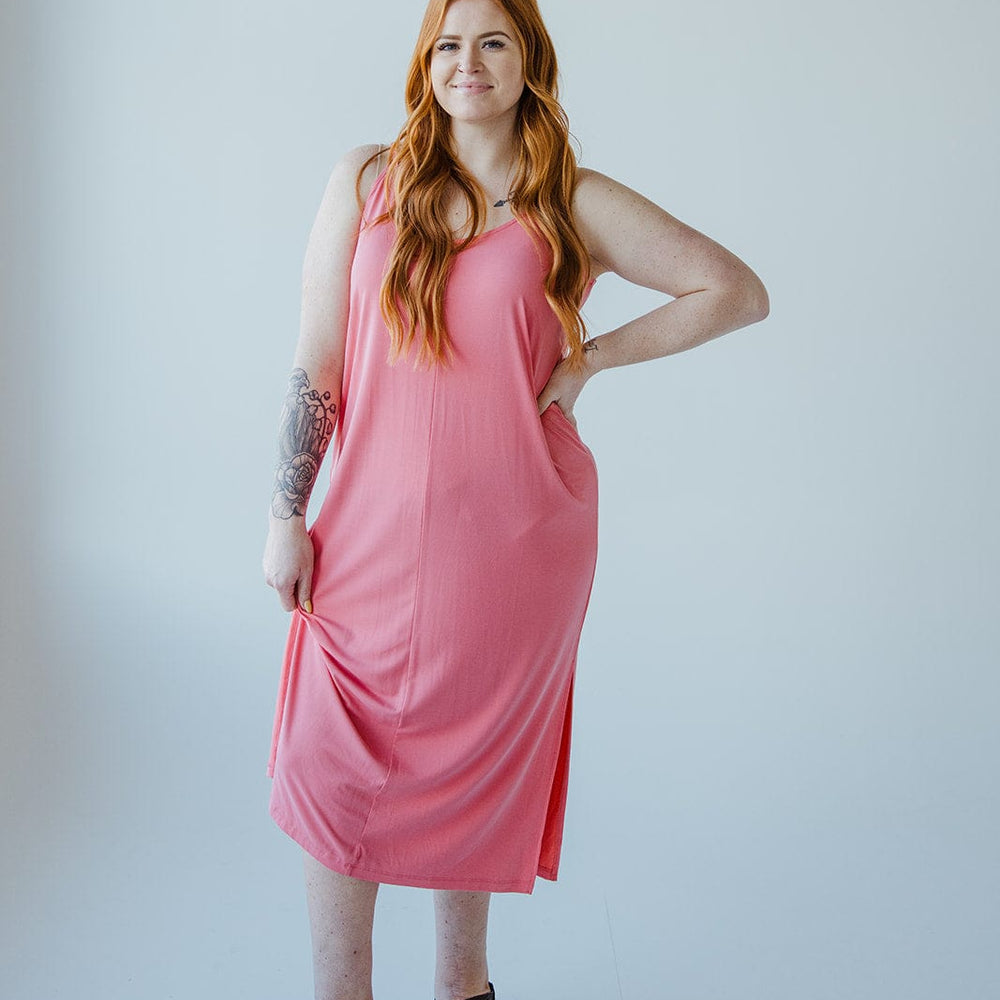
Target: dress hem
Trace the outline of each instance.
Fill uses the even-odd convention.
[[[528,879],[500,880],[428,875],[413,875],[387,871],[345,862],[315,841],[301,829],[276,806],[271,806],[268,813],[281,830],[323,865],[341,874],[369,881],[417,888],[520,893],[529,894],[533,892],[535,877],[539,877],[552,881],[557,881],[558,868],[539,866],[536,875]]]

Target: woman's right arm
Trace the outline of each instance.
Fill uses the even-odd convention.
[[[313,550],[305,525],[306,508],[336,423],[340,404],[349,301],[350,271],[358,236],[361,215],[354,186],[363,163],[381,147],[364,145],[347,153],[334,167],[309,237],[303,266],[300,331],[279,425],[278,457],[263,564],[266,583],[277,591],[282,607],[289,612],[298,605],[311,613]],[[378,164],[374,161],[365,169],[360,192],[365,199],[377,174]]]

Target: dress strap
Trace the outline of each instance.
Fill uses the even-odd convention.
[[[373,221],[381,216],[386,211],[386,200],[384,188],[385,182],[385,168],[382,167],[382,159],[389,147],[382,147],[376,159],[376,176],[368,195],[362,215],[362,228],[366,228],[371,225]]]

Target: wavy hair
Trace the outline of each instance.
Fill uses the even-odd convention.
[[[487,196],[477,181],[450,152],[450,119],[435,99],[430,71],[433,48],[452,0],[429,0],[407,76],[405,96],[408,118],[389,150],[386,178],[388,209],[376,222],[393,219],[396,235],[380,293],[380,305],[391,339],[389,362],[394,363],[421,334],[415,365],[425,361],[449,364],[453,350],[444,322],[444,289],[455,256],[478,235],[487,215]],[[554,47],[534,0],[495,0],[510,20],[522,52],[525,87],[518,106],[515,129],[517,156],[510,205],[513,216],[551,252],[551,264],[544,283],[545,296],[561,323],[565,335],[564,356],[575,371],[583,364],[586,327],[579,309],[589,274],[589,254],[572,220],[571,204],[577,177],[577,162],[570,145],[568,119],[558,99],[558,69]],[[471,219],[469,235],[457,244],[444,214],[446,190],[452,181],[468,201]],[[381,154],[375,154],[363,165],[362,171]]]

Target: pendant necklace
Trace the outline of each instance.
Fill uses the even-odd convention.
[[[499,208],[505,206],[511,201],[514,193],[509,191],[506,197],[496,201],[492,207]],[[507,176],[509,177],[512,168],[509,168]]]

